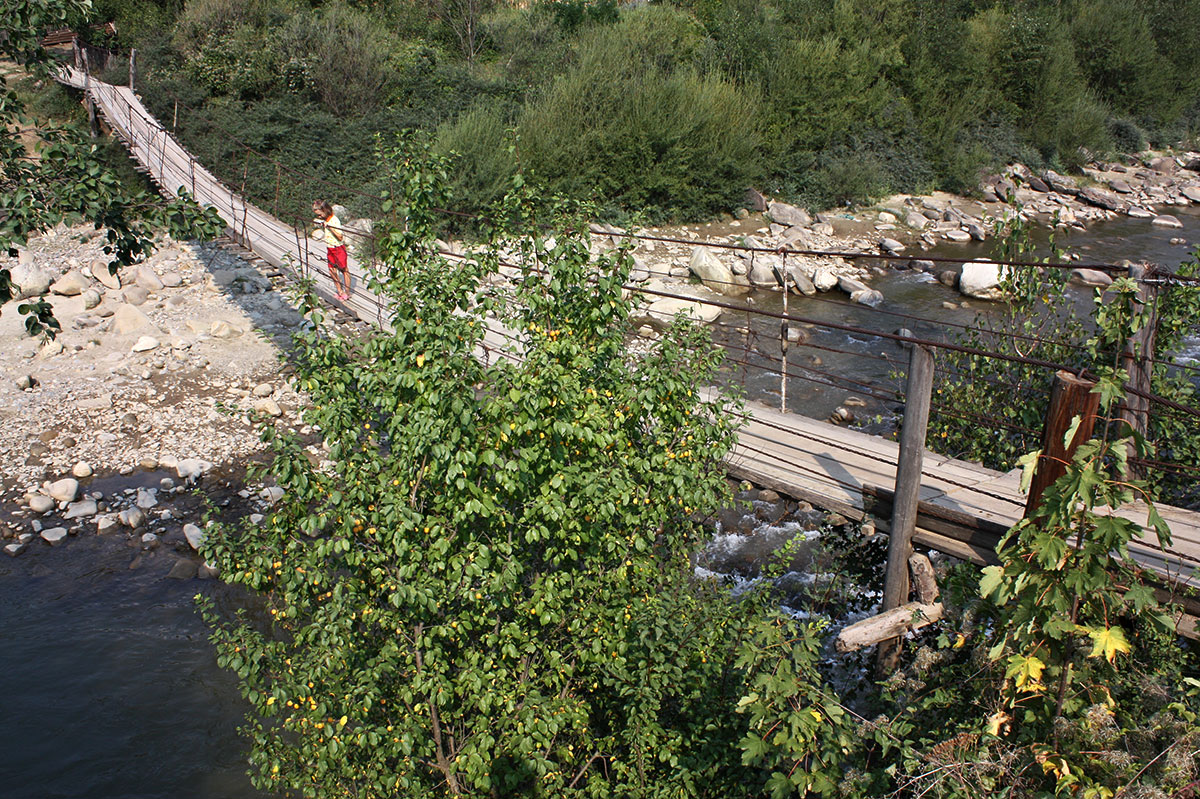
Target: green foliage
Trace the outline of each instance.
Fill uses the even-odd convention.
[[[715,77],[705,77],[687,66],[700,39],[692,21],[680,13],[651,7],[625,13],[617,24],[588,31],[581,43],[577,65],[552,85],[543,98],[524,109],[518,121],[522,161],[541,182],[569,194],[594,199],[606,210],[638,209],[653,219],[679,212],[687,216],[708,216],[737,202],[757,170],[756,103],[732,84]]]
[[[260,592],[268,614],[225,618],[206,604],[222,664],[236,672],[251,704],[252,774],[260,787],[312,796],[492,796],[751,797],[774,766],[741,765],[738,747],[748,723],[733,711],[751,679],[759,691],[771,663],[793,649],[797,678],[815,680],[816,645],[776,636],[766,651],[747,630],[765,615],[759,602],[737,602],[716,586],[694,581],[688,559],[706,533],[693,516],[721,501],[727,489],[718,462],[731,445],[736,424],[727,399],[701,400],[697,387],[710,380],[720,359],[700,328],[681,323],[644,357],[627,354],[624,339],[631,307],[621,294],[632,261],[625,250],[593,258],[573,222],[546,238],[527,190],[495,212],[497,242],[515,252],[522,278],[497,296],[492,255],[447,268],[430,246],[448,165],[410,139],[385,150],[386,163],[397,170],[373,285],[388,301],[388,330],[351,339],[322,334],[316,302],[309,304],[314,326],[296,336],[295,379],[312,399],[305,418],[323,432],[330,461],[314,465],[293,436],[264,427],[275,456],[268,470],[286,494],[260,525],[214,530],[205,549],[228,580]],[[522,360],[478,357],[496,324],[505,323]]]
[[[200,210],[186,196],[164,203],[148,190],[131,188],[106,165],[103,147],[90,139],[76,127],[41,122],[38,141],[32,145],[36,158],[31,157],[19,131],[39,122],[30,118],[18,94],[0,81],[0,118],[4,123],[4,132],[0,139],[0,246],[11,254],[36,234],[59,223],[89,223],[108,232],[104,252],[111,257],[110,270],[138,261],[150,252],[154,230],[165,229],[180,237],[212,237],[224,230],[224,224],[212,209]],[[43,32],[86,15],[89,5],[81,2],[23,2],[8,0],[0,5],[8,29],[0,44],[0,54],[12,60],[35,77],[50,81],[48,57],[38,42]],[[47,302],[37,301],[20,305],[16,311],[26,316],[27,332],[53,337],[59,328]],[[8,269],[0,270],[0,305],[13,297]]]

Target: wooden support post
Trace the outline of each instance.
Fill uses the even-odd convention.
[[[934,370],[932,353],[928,348],[915,344],[911,347],[905,397],[905,406],[889,539],[888,556],[884,588],[883,611],[891,611],[907,602],[909,590],[909,558],[920,496],[921,475],[931,401]],[[878,669],[882,672],[893,668],[899,654],[898,639],[882,643],[879,649]]]
[[[1042,449],[1030,487],[1025,512],[1026,518],[1039,506],[1044,490],[1062,476],[1077,447],[1091,437],[1097,417],[1100,396],[1092,391],[1096,383],[1064,371],[1055,373],[1049,408],[1043,431]],[[1082,419],[1072,440],[1064,444],[1064,438],[1076,415]]]
[[[135,86],[136,72],[136,56],[137,52],[136,48],[130,49],[129,62],[128,79],[129,89],[133,90]]]
[[[1121,356],[1121,367],[1128,374],[1127,389],[1119,417],[1133,431],[1145,436],[1148,427],[1149,401],[1144,395],[1150,393],[1153,370],[1151,361],[1154,351],[1157,323],[1157,302],[1158,286],[1142,282],[1143,278],[1151,277],[1157,271],[1152,264],[1132,264],[1129,268],[1129,277],[1138,282],[1138,300],[1135,304],[1135,311],[1140,312],[1146,308],[1150,308],[1150,316],[1145,325],[1132,335],[1126,343]],[[1136,464],[1130,464],[1130,477],[1137,477],[1142,470]]]
[[[773,268],[774,275],[783,290],[783,313],[784,319],[781,323],[780,328],[781,363],[781,394],[780,409],[782,413],[787,413],[787,381],[789,337],[788,310],[789,280],[790,276],[787,269],[785,260],[782,270],[778,268]]]
[[[84,69],[81,55],[81,48],[77,37],[72,39],[72,48],[73,64],[75,69],[80,70]]]
[[[88,54],[86,49],[82,49],[81,52],[84,80],[84,98],[88,116],[90,134],[93,138],[97,138],[100,134],[95,105],[91,92],[90,81],[90,68]]]

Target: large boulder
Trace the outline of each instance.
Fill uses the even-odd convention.
[[[65,274],[50,286],[51,292],[62,296],[77,296],[81,294],[90,287],[90,282],[86,277],[76,270],[71,270]]]
[[[693,250],[689,263],[689,268],[709,289],[728,296],[736,296],[747,293],[750,289],[749,282],[746,277],[735,274],[731,268],[714,255],[709,248],[698,247]]]
[[[1107,210],[1115,211],[1120,209],[1122,204],[1119,198],[1114,193],[1093,187],[1089,187],[1081,190],[1078,194],[1079,198],[1091,205]]]
[[[812,279],[814,286],[818,291],[825,292],[830,290],[838,285],[839,281],[833,270],[827,267],[820,267],[814,271]]]
[[[112,317],[111,324],[112,331],[119,335],[127,335],[140,331],[153,329],[153,325],[148,316],[138,308],[127,303],[118,305]]]
[[[1174,229],[1181,229],[1183,226],[1179,219],[1172,215],[1163,214],[1152,219],[1151,224],[1155,226]]]
[[[1180,193],[1189,200],[1196,203],[1200,203],[1200,186],[1193,186],[1189,185],[1181,188]]]
[[[1072,178],[1057,173],[1052,170],[1047,170],[1042,177],[1046,184],[1056,192],[1074,196],[1079,194],[1079,188],[1076,181]]]
[[[788,226],[807,226],[812,223],[811,216],[803,209],[781,202],[773,201],[768,204],[767,213],[771,220],[781,225]]]
[[[987,261],[976,261],[965,263],[959,276],[958,287],[961,293],[967,296],[987,300],[996,301],[1004,299],[1004,294],[1000,288],[1000,281],[1003,276],[1003,271],[1000,265]]]
[[[99,260],[92,263],[89,271],[93,278],[110,290],[120,290],[122,287],[120,277],[115,273],[111,272],[108,266],[105,262]]]
[[[674,322],[677,316],[686,315],[699,322],[710,323],[720,316],[722,309],[712,305],[684,298],[662,298],[642,308],[634,316],[634,322],[640,324],[649,324],[660,330],[666,329]]]
[[[53,278],[51,273],[31,263],[19,263],[10,270],[10,280],[14,285],[15,299],[24,299],[42,296],[48,292]]]

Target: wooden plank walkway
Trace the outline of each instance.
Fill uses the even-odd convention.
[[[878,487],[890,492],[894,486],[899,447],[897,442],[748,402],[745,423],[728,466],[733,475],[860,520],[870,513],[864,494]],[[922,525],[919,517],[916,541],[979,562],[995,562],[992,552],[979,552],[979,541],[996,540],[992,529],[1006,529],[1022,518],[1025,504],[1018,472],[1003,473],[925,450],[920,501],[932,511],[942,509],[950,517],[963,516],[990,524],[985,532],[946,533]],[[1141,563],[1173,579],[1200,587],[1196,571],[1200,564],[1200,513],[1159,504],[1158,511],[1171,527],[1173,542],[1169,552],[1162,552],[1152,530],[1129,549]],[[1146,526],[1146,506],[1137,503],[1121,509],[1120,515]]]
[[[181,187],[222,215],[235,239],[275,267],[312,280],[326,301],[372,324],[385,323],[385,305],[367,289],[365,270],[350,256],[353,295],[349,302],[338,302],[324,263],[324,247],[309,240],[303,231],[281,221],[246,201],[201,166],[144,107],[132,90],[85,78],[82,72],[68,67],[58,75],[61,82],[88,91],[113,131],[123,140],[135,159],[165,193],[174,195]],[[750,403],[737,446],[728,463],[730,473],[856,519],[868,514],[864,493],[894,487],[898,448],[896,442]],[[1025,503],[1016,474],[1000,472],[926,451],[921,499],[930,512],[944,511],[960,520],[945,524],[919,521],[917,542],[984,563],[990,558],[997,532],[1020,520]],[[1200,513],[1160,505],[1159,512],[1170,524],[1174,539],[1171,552],[1162,552],[1151,538],[1131,548],[1138,559],[1168,577],[1196,583],[1195,570],[1200,564]],[[484,356],[518,358],[505,331],[497,325],[486,335]],[[1145,509],[1133,505],[1121,513],[1145,524]]]

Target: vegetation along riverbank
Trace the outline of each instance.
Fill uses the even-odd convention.
[[[247,760],[255,787],[279,796],[877,797],[1189,797],[1200,787],[1200,660],[1178,629],[1177,592],[1129,558],[1127,544],[1145,531],[1113,511],[1139,498],[1151,508],[1158,488],[1131,471],[1153,455],[1145,437],[1117,419],[1129,394],[1120,348],[1146,322],[1135,282],[1117,279],[1078,325],[1063,325],[1096,382],[1101,421],[1030,513],[1007,532],[986,569],[940,556],[910,560],[921,617],[902,620],[898,660],[871,677],[869,655],[832,651],[832,628],[875,611],[881,535],[771,493],[729,484],[722,466],[737,437],[743,399],[735,388],[712,390],[725,356],[690,312],[641,317],[628,283],[698,277],[716,294],[746,296],[768,284],[757,257],[716,256],[687,237],[644,248],[615,228],[592,228],[601,212],[690,217],[736,209],[751,181],[771,191],[764,218],[723,219],[723,236],[828,243],[845,234],[912,267],[900,250],[976,223],[960,200],[910,196],[844,230],[802,208],[808,179],[853,185],[854,169],[884,164],[914,126],[927,149],[947,130],[977,131],[975,116],[922,128],[920,112],[976,88],[1027,152],[966,171],[1003,177],[974,201],[1005,209],[1009,253],[1021,254],[1025,218],[999,196],[1031,191],[1034,204],[1115,212],[1079,197],[1105,174],[1124,174],[1127,209],[1189,202],[1186,157],[1076,177],[1076,195],[1045,181],[1083,164],[1121,127],[1108,116],[1136,106],[1087,69],[1088,20],[1117,13],[1108,4],[1080,5],[1066,27],[1056,6],[967,8],[934,19],[917,3],[884,13],[864,5],[555,3],[516,7],[395,5],[377,9],[195,3],[177,12],[139,5],[147,45],[169,26],[181,83],[209,75],[204,107],[264,108],[279,86],[350,119],[385,91],[323,61],[304,62],[306,36],[330,35],[343,55],[397,52],[380,46],[351,51],[348,34],[387,38],[407,19],[481,85],[500,60],[540,52],[498,45],[503,20],[518,39],[542,31],[565,59],[510,100],[516,139],[465,137],[512,161],[468,170],[498,180],[485,223],[464,231],[482,245],[445,260],[446,207],[456,195],[482,201],[442,147],[470,119],[486,131],[495,108],[445,116],[437,136],[388,138],[382,157],[358,177],[324,138],[308,149],[336,178],[387,189],[389,206],[366,210],[377,244],[367,281],[380,299],[379,325],[348,325],[299,279],[285,299],[275,271],[208,242],[221,226],[184,196],[165,201],[105,170],[86,136],[64,131],[0,150],[6,194],[0,296],[23,295],[0,316],[16,440],[6,444],[5,550],[21,565],[94,528],[89,544],[128,548],[134,566],[226,581],[245,603],[198,597],[216,651],[245,700]],[[843,133],[866,121],[882,139],[797,140],[815,112],[838,104],[767,105],[773,67],[754,37],[770,30],[792,63],[778,90],[824,63],[832,98],[854,99]],[[1154,3],[1125,11],[1171,84],[1136,96],[1163,117],[1135,128],[1186,146],[1188,103],[1166,103],[1192,79],[1167,57],[1189,58]],[[1068,271],[995,270],[989,333],[1059,322]],[[615,89],[637,122],[667,133],[693,110],[704,117],[670,142],[593,138],[572,127],[591,92]],[[800,295],[840,286],[856,309],[872,305],[871,269],[851,259],[790,263]],[[16,2],[4,54],[36,62],[36,36],[85,4]],[[711,569],[712,514],[724,536],[760,530],[760,557],[734,581]],[[924,86],[960,37],[988,68],[967,70],[980,82]],[[1195,295],[1166,295],[1158,308],[1167,349],[1194,328]],[[1196,389],[1165,357],[1153,391],[1176,397],[1185,416]],[[289,61],[252,61],[266,31],[290,31]],[[901,35],[915,18],[944,37],[921,73],[918,41]],[[1146,431],[1187,450],[1200,440],[1190,424]],[[1010,64],[1011,53],[1040,52],[1039,83]],[[508,337],[507,357],[479,357],[497,324]],[[965,380],[958,403],[983,412],[981,382]],[[595,166],[591,147],[644,160]],[[1169,530],[1151,510],[1147,533],[1169,547]],[[774,176],[740,171],[769,154]],[[978,456],[1010,460],[1021,440]],[[976,442],[992,436],[978,426],[955,437]],[[684,147],[721,142],[696,161]],[[767,125],[767,106],[793,113]],[[312,75],[338,80],[325,96]],[[316,191],[297,184],[282,203]],[[587,70],[618,70],[607,82]]]

